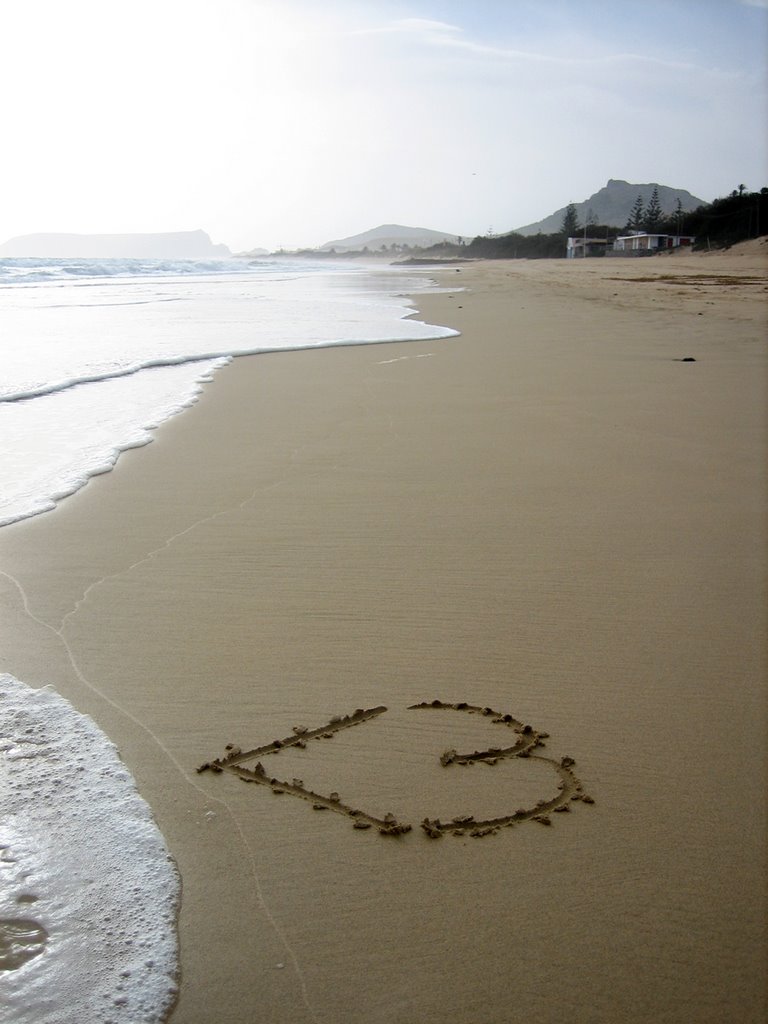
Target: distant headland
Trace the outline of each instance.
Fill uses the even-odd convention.
[[[105,258],[196,259],[226,259],[232,255],[228,247],[222,244],[214,244],[207,233],[201,230],[179,232],[107,234],[42,233],[17,236],[0,245],[0,257]]]

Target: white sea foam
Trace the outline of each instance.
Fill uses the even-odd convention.
[[[62,496],[73,493],[94,475],[112,467],[121,451],[147,442],[154,427],[193,401],[200,385],[218,365],[234,356],[333,345],[444,338],[456,334],[451,329],[427,325],[409,318],[413,311],[401,294],[426,288],[426,279],[387,268],[373,270],[342,264],[318,264],[302,260],[228,261],[56,260],[0,259],[0,314],[3,326],[0,384],[0,526],[51,509]]]
[[[5,257],[0,259],[0,288],[6,283],[66,282],[76,278],[103,278],[134,277],[138,275],[164,276],[197,275],[204,273],[251,273],[251,266],[247,261],[235,259],[223,260],[185,260],[142,258],[81,258]]]
[[[114,746],[89,718],[78,713],[68,702],[48,688],[33,690],[7,674],[0,679],[0,980],[7,1021],[16,1024],[68,1024],[76,1020],[92,1024],[133,1024],[162,1021],[176,995],[177,949],[175,922],[179,890],[178,877],[163,839]]]
[[[111,469],[122,451],[147,444],[152,438],[150,431],[195,400],[203,382],[227,359],[188,362],[161,370],[143,370],[136,374],[82,385],[24,402],[0,403],[0,434],[4,448],[0,461],[0,526],[52,509],[60,499],[77,491],[92,477]]]

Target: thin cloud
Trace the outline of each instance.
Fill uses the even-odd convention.
[[[702,67],[693,63],[637,53],[620,53],[592,56],[563,56],[556,54],[490,45],[467,38],[459,26],[440,21],[416,18],[397,19],[384,26],[353,31],[351,35],[391,35],[395,34],[420,36],[425,44],[485,58],[492,58],[506,63],[523,62],[569,68],[593,68],[620,63],[642,64],[674,71],[711,74],[715,69]],[[739,2],[768,7],[768,0],[739,0]]]
[[[687,62],[674,61],[648,55],[632,53],[621,53],[588,57],[563,56],[523,50],[496,47],[461,39],[447,38],[440,40],[442,45],[465,50],[481,56],[492,56],[506,60],[525,60],[538,63],[545,63],[567,67],[592,67],[607,64],[628,62],[645,63],[672,69],[699,72],[703,70],[700,66]]]
[[[462,33],[462,28],[448,23],[435,20],[415,18],[398,19],[388,25],[371,28],[354,30],[349,34],[354,35],[408,34],[423,35],[429,37],[436,35],[441,36],[445,33]]]
[[[395,27],[407,31],[416,31],[459,32],[463,32],[460,27],[440,21],[427,19],[411,18],[401,19],[394,23]]]

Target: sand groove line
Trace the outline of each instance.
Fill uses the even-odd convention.
[[[497,833],[500,829],[528,820],[551,826],[550,813],[570,811],[571,802],[595,803],[573,771],[574,759],[566,755],[559,760],[532,752],[543,745],[548,733],[536,730],[507,714],[463,702],[455,703],[436,700],[409,706],[408,710],[452,710],[486,716],[491,723],[509,727],[519,736],[513,745],[506,747],[492,747],[469,754],[450,749],[439,758],[442,766],[482,763],[493,766],[506,759],[527,758],[549,765],[559,776],[558,795],[548,800],[540,800],[533,808],[519,808],[512,813],[491,818],[477,819],[472,815],[456,816],[447,822],[425,817],[420,825],[429,838],[439,838],[447,833],[480,837]],[[276,795],[288,794],[309,802],[315,810],[329,810],[352,819],[354,829],[376,828],[380,835],[399,836],[411,831],[412,825],[399,821],[392,812],[379,817],[342,801],[338,793],[320,794],[306,787],[302,779],[281,780],[269,775],[260,760],[252,769],[243,767],[244,763],[294,747],[305,749],[308,742],[321,738],[331,738],[338,732],[363,723],[386,712],[386,707],[379,706],[369,709],[358,709],[350,715],[333,717],[326,725],[310,730],[303,726],[293,726],[293,735],[244,751],[234,744],[228,744],[224,756],[198,766],[197,772],[229,773],[242,781],[267,787]]]

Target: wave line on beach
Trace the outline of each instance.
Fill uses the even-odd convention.
[[[430,352],[431,353],[418,353],[414,355],[404,355],[384,360],[377,361],[377,365],[384,365],[400,361],[430,357],[434,354]]]

